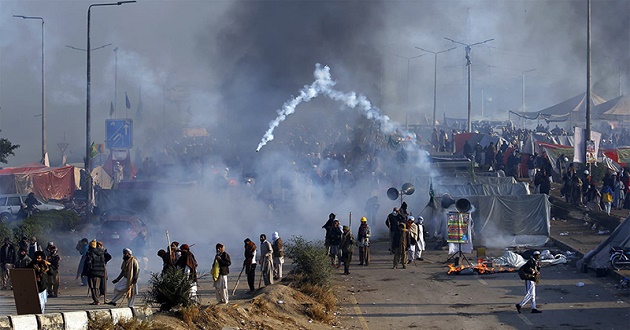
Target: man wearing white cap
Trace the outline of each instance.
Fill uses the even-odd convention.
[[[115,285],[113,298],[107,303],[116,307],[118,301],[122,301],[126,296],[128,299],[128,307],[134,307],[135,299],[138,292],[137,283],[139,272],[139,266],[137,260],[133,257],[132,252],[129,248],[123,249],[123,260],[120,274],[112,281]]]
[[[531,301],[531,313],[543,313],[536,308],[536,285],[539,281],[540,271],[539,259],[540,259],[540,251],[534,251],[532,255],[528,261],[519,269],[519,277],[525,281],[525,288],[526,294],[521,303],[515,305],[518,313],[521,313],[521,308],[526,304]]]

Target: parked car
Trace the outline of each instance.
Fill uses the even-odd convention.
[[[123,248],[130,247],[133,240],[140,232],[148,233],[148,228],[135,211],[118,208],[104,212],[101,217],[101,224],[98,232],[96,236],[96,240],[103,242],[104,247],[110,251],[110,253],[116,253]]]
[[[0,197],[0,222],[6,223],[14,220],[18,219],[26,199],[29,194],[2,194]],[[39,203],[33,206],[39,211],[58,210],[64,210],[64,205],[59,203],[53,202],[47,202],[37,199]]]

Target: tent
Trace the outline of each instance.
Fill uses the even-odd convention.
[[[582,93],[559,103],[541,110],[532,112],[528,112],[510,111],[510,112],[520,117],[531,120],[544,119],[548,122],[557,122],[569,120],[574,114],[578,114],[585,113],[586,105],[585,98],[586,100],[586,93]],[[607,101],[591,92],[591,101],[592,105],[596,106],[606,102]]]
[[[630,98],[623,95],[608,101],[595,107],[595,113],[600,114],[598,117],[605,120],[611,120],[622,121],[630,119]]]
[[[437,195],[442,195],[445,193],[452,195],[468,195],[466,196],[479,195],[485,196],[494,195],[529,195],[530,192],[528,184],[524,182],[512,184],[476,184],[454,185],[440,185],[436,186]]]
[[[620,247],[624,242],[626,246],[630,246],[630,215],[612,232],[608,238],[598,245],[595,249],[588,252],[582,259],[577,262],[577,267],[582,269],[589,268],[593,269],[604,268],[608,268],[609,264],[610,254],[609,252],[611,247]]]
[[[36,196],[46,201],[50,199],[58,200],[71,199],[74,195],[75,190],[79,187],[75,178],[75,166],[51,167],[47,167],[40,164],[26,164],[20,167],[15,167],[0,169],[0,192],[3,194],[18,194],[34,192]]]

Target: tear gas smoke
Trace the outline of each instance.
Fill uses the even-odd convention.
[[[278,110],[278,116],[270,124],[269,128],[264,135],[256,150],[257,152],[270,141],[274,139],[273,132],[288,116],[294,113],[297,106],[304,102],[308,102],[312,99],[322,94],[333,100],[341,102],[345,105],[353,109],[358,107],[368,119],[378,122],[383,130],[386,134],[393,132],[396,126],[392,124],[389,117],[382,114],[378,108],[372,106],[371,102],[362,94],[357,95],[355,92],[344,93],[333,89],[336,83],[332,79],[329,67],[318,63],[314,72],[315,80],[312,84],[305,86],[300,92],[298,96],[284,103],[282,109]],[[406,135],[411,134],[406,131]]]

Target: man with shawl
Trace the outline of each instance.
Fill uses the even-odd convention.
[[[128,307],[134,307],[135,299],[138,292],[137,283],[139,275],[139,265],[136,259],[132,254],[132,252],[129,248],[123,249],[123,261],[121,265],[121,273],[111,282],[115,284],[114,291],[114,295],[108,304],[115,306],[126,297],[128,298]]]

